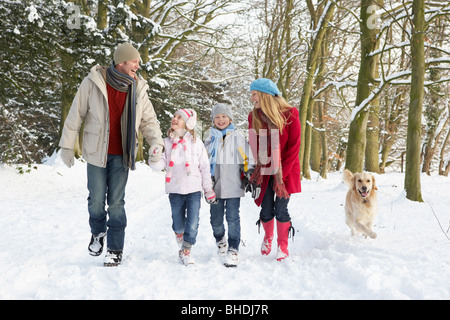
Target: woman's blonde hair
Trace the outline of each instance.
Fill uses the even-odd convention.
[[[283,113],[293,107],[281,96],[279,95],[276,96],[258,91],[257,92],[259,99],[259,103],[261,110],[264,114],[280,131],[281,134],[284,127],[287,123],[287,120]],[[262,121],[258,113],[256,108],[253,108],[252,113],[252,127],[256,130],[257,134],[262,127]]]

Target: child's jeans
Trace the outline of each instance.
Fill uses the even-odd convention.
[[[239,212],[240,202],[240,198],[230,198],[228,199],[218,199],[218,203],[210,205],[210,219],[214,237],[215,237],[216,241],[220,241],[224,237],[225,233],[224,220],[224,213],[226,216],[226,220],[228,224],[228,243],[229,247],[237,250],[239,249],[240,237],[240,219]]]
[[[201,191],[185,194],[169,193],[169,198],[172,214],[172,228],[175,233],[184,233],[184,240],[192,245],[196,244],[196,239],[198,231],[199,221],[199,215],[201,199]]]

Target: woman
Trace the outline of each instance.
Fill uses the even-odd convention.
[[[278,248],[276,260],[280,261],[288,257],[288,236],[292,227],[290,215],[287,208],[291,194],[301,192],[299,155],[300,143],[300,123],[298,110],[287,103],[285,99],[281,97],[278,88],[270,79],[261,78],[252,82],[250,86],[251,100],[254,104],[254,108],[249,114],[249,141],[253,152],[257,159],[257,165],[250,179],[251,183],[261,186],[261,192],[255,203],[261,207],[259,224],[263,225],[265,234],[261,249],[262,255],[268,255],[271,250],[274,228],[274,217],[277,221],[277,240]]]

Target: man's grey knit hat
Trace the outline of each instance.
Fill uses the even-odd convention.
[[[133,47],[134,46],[130,43],[126,42],[118,45],[114,53],[114,65],[115,65],[128,61],[137,59],[141,60],[140,54],[139,53],[137,49]]]

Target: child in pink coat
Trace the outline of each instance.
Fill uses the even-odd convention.
[[[216,201],[216,197],[212,187],[212,183],[210,175],[210,165],[206,150],[202,141],[196,137],[194,130],[197,116],[195,111],[191,109],[181,109],[175,112],[171,122],[171,127],[168,132],[168,137],[164,138],[165,149],[159,162],[155,164],[150,165],[153,170],[166,170],[165,187],[165,191],[169,194],[169,198],[172,214],[172,228],[175,233],[177,241],[180,247],[179,254],[180,262],[185,265],[193,263],[191,256],[191,247],[195,244],[198,231],[199,221],[199,215],[202,191],[204,192],[206,201],[211,204]]]

